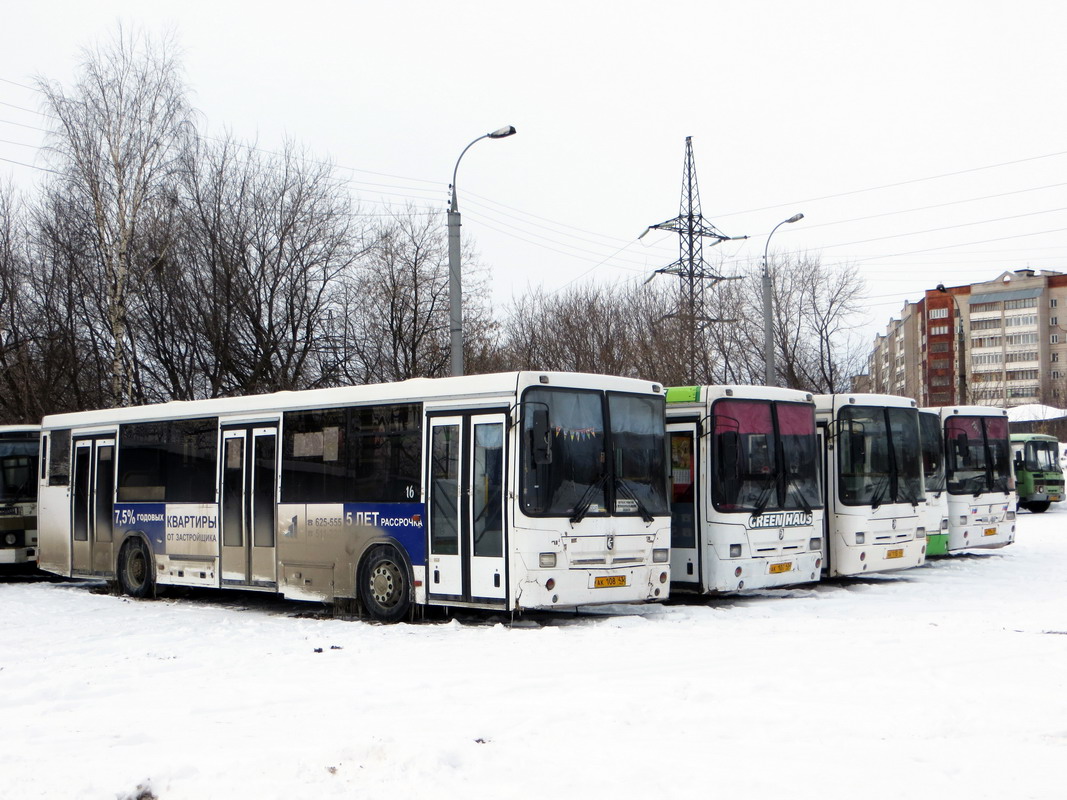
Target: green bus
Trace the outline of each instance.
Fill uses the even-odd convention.
[[[1047,510],[1052,502],[1061,502],[1064,497],[1064,478],[1059,459],[1059,443],[1055,437],[1037,433],[1015,433],[1010,436],[1014,460],[1019,507],[1035,513],[1041,513]]]

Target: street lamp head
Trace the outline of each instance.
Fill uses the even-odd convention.
[[[495,139],[504,138],[512,135],[517,132],[515,126],[506,126],[487,134],[488,138]]]
[[[943,283],[940,283],[935,287],[936,291],[943,293],[947,293],[947,289]]]
[[[794,223],[803,219],[805,215],[802,213],[798,213],[785,221],[788,223]]]

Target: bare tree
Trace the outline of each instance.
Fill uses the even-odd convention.
[[[441,218],[409,207],[405,213],[394,215],[377,224],[370,234],[368,248],[358,270],[348,273],[337,329],[331,340],[344,342],[345,352],[338,360],[343,364],[343,379],[355,383],[403,380],[414,377],[435,377],[448,375],[449,355],[448,275],[447,242]],[[463,260],[465,357],[473,356],[469,365],[472,371],[493,367],[498,362],[486,340],[493,327],[487,293],[487,273],[478,263],[469,243],[465,243]]]
[[[155,203],[169,203],[182,147],[190,128],[190,111],[172,41],[168,38],[157,40],[119,28],[109,43],[84,51],[78,81],[69,94],[58,84],[38,77],[48,115],[55,120],[50,149],[52,160],[60,176],[57,180],[91,236],[94,259],[104,291],[103,311],[110,342],[110,401],[118,405],[129,403],[132,392],[132,370],[126,317],[133,256],[148,211]]]
[[[314,387],[334,382],[339,376],[328,371],[333,319],[345,308],[345,281],[357,265],[363,244],[347,191],[333,177],[331,165],[308,158],[289,142],[280,154],[266,154],[228,140],[212,145],[202,142],[190,159],[183,207],[185,236],[168,281],[180,286],[183,281],[195,283],[195,292],[188,299],[195,317],[181,321],[188,335],[201,337],[208,347],[196,346],[195,340],[184,342],[180,360],[196,359],[208,396]]]

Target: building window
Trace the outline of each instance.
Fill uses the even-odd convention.
[[[971,331],[982,330],[988,330],[999,329],[1003,326],[1001,320],[997,318],[990,318],[992,319],[972,320],[971,325]]]
[[[948,317],[948,310],[947,306],[942,308],[933,308],[928,311],[928,319],[944,319]]]
[[[1059,352],[1052,352],[1050,355],[1050,360],[1053,362],[1057,362],[1060,360],[1059,357]]]
[[[1058,317],[1054,316],[1050,317],[1050,323],[1049,321],[1050,326],[1058,326]]]
[[[971,313],[980,313],[1000,310],[1000,302],[995,302],[975,303],[970,305],[970,309]]]
[[[1019,309],[1024,308],[1036,308],[1037,304],[1037,297],[1032,298],[1005,301],[1004,306],[1005,310]]]
[[[1032,326],[1037,324],[1037,317],[1034,313],[1030,315],[1026,315],[1014,316],[1005,318],[1004,323],[1006,327]]]
[[[939,342],[935,343],[931,343],[929,349],[930,353],[947,353],[949,349],[949,344],[946,342]]]
[[[936,326],[930,326],[930,336],[947,335],[949,332],[949,326],[945,325],[940,325]]]
[[[1050,343],[1053,344],[1058,344],[1059,342],[1059,335],[1057,334],[1051,334],[1050,339]]]
[[[1056,298],[1050,298],[1049,304],[1050,308],[1057,308],[1058,306],[1058,299]]]

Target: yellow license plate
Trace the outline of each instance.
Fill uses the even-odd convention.
[[[622,575],[617,576],[603,576],[594,578],[594,588],[604,588],[623,587],[627,586],[627,577]]]
[[[903,557],[904,551],[903,549],[891,549],[886,552],[886,558],[892,559],[893,558],[899,558]]]
[[[983,531],[985,536],[993,536],[997,534],[997,528],[987,528]]]
[[[769,565],[769,573],[774,574],[783,573],[791,571],[792,566],[792,562],[782,562],[780,563],[773,563]]]

